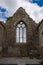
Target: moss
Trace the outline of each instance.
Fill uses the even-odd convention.
[[[8,17],[10,18],[7,18],[6,22],[7,20],[7,22],[12,20],[13,17]]]

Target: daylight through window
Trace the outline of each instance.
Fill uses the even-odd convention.
[[[26,27],[24,23],[22,22],[21,22],[17,25],[16,32],[16,42],[19,43],[26,43]]]

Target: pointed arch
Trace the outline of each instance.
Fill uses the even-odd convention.
[[[23,21],[21,21],[17,24],[16,29],[16,42],[19,43],[26,43],[26,26]]]

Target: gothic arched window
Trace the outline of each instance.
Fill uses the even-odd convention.
[[[16,30],[16,42],[19,43],[26,43],[26,25],[22,22],[21,22],[17,25]]]

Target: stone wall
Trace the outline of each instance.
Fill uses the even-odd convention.
[[[0,55],[1,57],[3,53],[2,53],[4,46],[5,48],[6,42],[6,33],[5,26],[3,22],[0,22]]]
[[[43,46],[43,20],[41,24],[41,26],[40,24],[38,31],[39,29],[39,43],[42,48]]]
[[[39,58],[40,58],[39,44],[39,33],[38,35],[39,31],[39,30],[36,29],[37,24],[33,21],[25,11],[23,8],[19,8],[12,17],[11,17],[7,19],[6,23],[3,23],[3,25],[0,25],[1,28],[0,29],[1,30],[0,35],[0,39],[1,43],[0,41],[0,46],[2,45],[2,53],[1,55],[4,57],[27,57],[34,58],[32,57]],[[22,21],[26,26],[26,33],[27,37],[26,35],[27,40],[26,43],[21,43],[23,44],[19,43],[17,45],[16,40],[16,27],[19,22],[21,22]],[[1,48],[1,47],[0,47],[0,48]]]
[[[39,36],[39,46],[40,44],[39,48],[40,46],[40,51],[43,59],[43,19],[39,24],[38,30]]]
[[[36,23],[30,18],[23,8],[19,8],[13,16],[9,18],[8,19],[6,22],[7,38],[8,48],[9,57],[10,56],[29,56],[30,50],[32,50],[33,43],[32,45],[33,39],[33,33],[36,27]],[[26,26],[26,30],[27,28],[26,33],[27,37],[26,35],[27,40],[26,44],[22,43],[23,44],[18,43],[17,45],[16,40],[16,27],[19,22],[21,22],[22,21]],[[13,49],[14,49],[14,50],[13,51]]]

